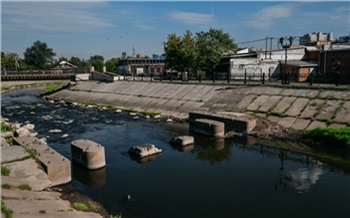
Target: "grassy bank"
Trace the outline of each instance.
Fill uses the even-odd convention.
[[[325,146],[332,147],[350,148],[350,127],[347,127],[343,128],[318,128],[304,131],[304,138]]]

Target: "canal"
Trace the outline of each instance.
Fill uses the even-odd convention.
[[[72,183],[70,184],[74,191],[85,194],[102,203],[111,214],[120,214],[125,218],[145,217],[149,218],[180,217],[279,217],[350,217],[349,203],[350,199],[350,173],[325,162],[312,157],[259,144],[252,138],[216,140],[195,135],[195,145],[182,150],[169,145],[170,138],[188,133],[188,123],[168,123],[152,119],[148,120],[141,117],[137,120],[126,113],[117,114],[112,110],[100,110],[96,108],[86,108],[70,105],[50,103],[38,97],[39,91],[31,89],[1,94],[1,114],[12,122],[17,121],[21,123],[30,122],[35,124],[35,130],[39,133],[38,138],[47,138],[47,144],[71,160],[70,142],[79,139],[90,139],[105,146],[107,167],[90,172],[72,163]],[[162,154],[148,159],[136,160],[128,155],[128,148],[144,143],[151,143],[164,150]],[[62,133],[49,133],[53,129],[61,129]]]

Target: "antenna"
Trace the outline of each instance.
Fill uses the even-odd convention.
[[[132,57],[135,58],[136,57],[135,52],[135,47],[133,45],[133,50]]]

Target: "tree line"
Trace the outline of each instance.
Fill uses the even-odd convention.
[[[78,57],[73,56],[69,59],[63,56],[58,59],[55,59],[56,54],[53,49],[48,47],[46,43],[38,41],[35,41],[32,46],[27,48],[24,53],[24,59],[20,58],[18,54],[13,52],[9,52],[7,53],[1,52],[1,70],[4,71],[27,70],[46,70],[51,69],[57,66],[61,61],[65,61],[69,62],[77,67],[77,73],[85,73],[89,72],[90,67],[94,66],[96,71],[102,71],[104,65],[106,66],[106,70],[111,72],[115,72],[118,64],[121,58],[112,58],[106,61],[105,61],[103,56],[97,55],[92,56],[87,60],[81,59]]]
[[[193,76],[204,73],[209,77],[216,70],[223,56],[237,47],[233,40],[228,33],[224,33],[222,29],[211,28],[206,32],[202,31],[194,34],[188,29],[182,36],[177,36],[176,33],[169,34],[166,41],[162,43],[164,48],[165,62],[165,68],[176,70],[180,72],[188,72]],[[2,71],[7,70],[40,70],[51,69],[56,66],[62,61],[67,61],[78,67],[77,72],[80,73],[89,72],[89,67],[94,66],[96,71],[102,71],[103,66],[106,66],[106,71],[115,72],[120,61],[126,58],[123,53],[122,57],[109,59],[105,61],[103,56],[99,55],[95,55],[86,60],[74,56],[69,59],[61,56],[59,59],[55,59],[56,53],[43,42],[37,41],[25,50],[23,59],[16,53],[7,53],[1,52]]]

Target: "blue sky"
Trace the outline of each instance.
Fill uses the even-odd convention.
[[[193,33],[201,31],[207,31],[210,27],[220,28],[229,33],[236,43],[266,38],[264,37],[298,36],[314,32],[333,32],[335,38],[348,35],[350,31],[350,2],[312,1],[307,2],[303,1],[271,1],[267,2],[261,1],[254,2],[249,1],[151,1],[22,1],[1,1],[1,51],[8,52],[16,52],[23,58],[23,52],[37,40],[44,42],[57,53],[56,58],[76,56],[82,59],[87,59],[94,55],[102,55],[107,60],[113,57],[120,57],[124,51],[131,56],[133,47],[139,53],[150,56],[155,53],[163,53],[162,43],[167,40],[168,34],[175,33],[182,36],[188,28]],[[254,43],[239,44],[240,47],[265,47],[265,41]],[[276,47],[278,41],[273,41],[273,46]]]

